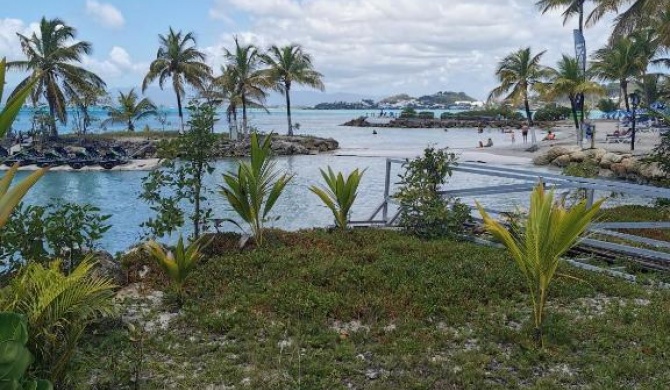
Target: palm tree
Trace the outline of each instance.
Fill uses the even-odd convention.
[[[192,32],[184,34],[180,31],[176,32],[170,27],[167,35],[159,35],[160,46],[156,58],[151,64],[148,72],[143,80],[142,91],[146,91],[149,84],[158,79],[160,88],[163,89],[167,79],[171,78],[172,86],[177,98],[178,113],[182,132],[184,128],[182,99],[185,95],[185,83],[200,89],[211,76],[211,68],[204,63],[206,57],[204,53],[196,49],[196,40]]]
[[[587,24],[593,25],[606,15],[610,13],[614,13],[619,14],[615,19],[614,37],[620,37],[627,35],[643,26],[649,26],[651,21],[656,20],[662,13],[667,12],[670,6],[670,0],[595,0],[596,6],[588,18]]]
[[[322,91],[325,89],[322,79],[322,75],[313,69],[311,56],[303,51],[302,47],[298,45],[292,44],[287,46],[281,47],[274,45],[269,49],[267,53],[261,56],[262,61],[268,66],[267,73],[269,79],[274,85],[274,89],[285,95],[287,108],[288,135],[293,136],[293,128],[291,118],[291,112],[290,89],[293,84],[302,84]]]
[[[120,91],[117,100],[119,106],[110,106],[106,107],[109,117],[102,123],[105,125],[112,123],[127,123],[128,131],[134,131],[135,127],[134,122],[149,116],[157,116],[158,114],[157,108],[148,98],[144,98],[138,102],[138,96],[134,89],[132,89],[126,94]]]
[[[549,99],[554,100],[554,99],[567,97],[570,102],[575,124],[577,131],[580,127],[580,120],[577,114],[580,95],[589,94],[604,94],[604,90],[599,84],[589,80],[583,76],[580,67],[576,58],[564,55],[559,62],[557,69],[547,69],[547,74],[549,82],[543,90],[543,94]]]
[[[533,122],[528,97],[530,91],[541,91],[543,83],[542,79],[546,76],[546,69],[539,63],[545,51],[533,55],[530,47],[515,52],[502,59],[499,63],[496,72],[500,85],[490,92],[489,101],[506,94],[505,100],[513,104],[518,104],[523,102],[527,117],[529,126],[533,126]]]
[[[104,81],[94,73],[74,65],[81,62],[82,54],[90,54],[92,50],[91,43],[84,41],[72,43],[76,37],[76,30],[59,19],[48,20],[43,17],[40,22],[39,33],[34,33],[29,37],[17,33],[20,41],[22,50],[28,60],[23,61],[15,61],[7,63],[7,68],[30,71],[31,75],[19,83],[14,93],[20,90],[32,80],[33,76],[37,76],[38,80],[31,95],[32,102],[35,107],[42,96],[47,100],[51,119],[50,124],[50,132],[52,137],[58,136],[55,119],[63,124],[67,124],[67,114],[66,107],[68,98],[76,100],[87,90],[106,88]]]
[[[636,84],[641,93],[643,103],[649,106],[667,95],[666,85],[668,79],[666,75],[659,73],[649,73],[651,74],[646,74],[636,80]]]
[[[565,25],[572,17],[577,16],[579,20],[578,25],[580,33],[583,33],[584,28],[585,4],[587,0],[538,0],[535,5],[541,12],[543,14],[556,9],[564,9],[562,14],[563,18],[563,24]]]
[[[630,106],[628,96],[628,92],[629,80],[634,77],[642,76],[646,71],[653,53],[650,53],[651,48],[648,42],[647,42],[639,36],[634,38],[625,37],[619,38],[610,43],[605,47],[595,52],[593,58],[592,69],[594,76],[603,80],[619,82],[620,86],[620,94],[623,94],[626,110],[630,111]]]
[[[235,49],[234,53],[226,49],[224,55],[228,63],[226,77],[230,79],[227,81],[235,85],[233,95],[239,98],[240,105],[242,106],[242,123],[244,135],[248,134],[248,126],[247,107],[256,105],[262,107],[267,94],[264,90],[272,86],[265,74],[260,68],[261,62],[261,57],[257,48],[253,45],[240,45],[238,38],[235,36]]]

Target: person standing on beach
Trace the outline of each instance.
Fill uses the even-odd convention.
[[[528,131],[528,126],[526,125],[525,124],[522,128],[522,133],[523,143],[525,144],[527,143]]]

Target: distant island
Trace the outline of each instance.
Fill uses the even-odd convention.
[[[342,101],[338,102],[322,103],[315,105],[313,109],[326,110],[366,110],[389,109],[399,109],[409,107],[419,109],[469,109],[483,106],[483,102],[480,102],[463,92],[442,91],[431,95],[426,95],[416,98],[406,94],[400,94],[387,97],[376,102],[371,99],[363,99],[357,102],[346,102]]]

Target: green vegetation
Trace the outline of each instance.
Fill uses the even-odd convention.
[[[214,172],[215,144],[218,136],[211,131],[216,120],[214,108],[206,103],[193,102],[187,107],[190,113],[189,130],[177,137],[163,141],[159,146],[159,155],[163,160],[159,169],[151,171],[143,180],[141,197],[157,215],[142,224],[153,237],[160,237],[171,234],[185,224],[187,218],[191,221],[194,236],[199,238],[201,229],[212,219],[212,209],[206,205],[208,190],[203,183],[205,176]],[[186,210],[186,205],[190,205],[190,210]]]
[[[196,41],[192,31],[184,34],[180,31],[175,31],[170,27],[168,34],[164,35],[159,34],[160,47],[157,53],[157,57],[151,64],[142,84],[143,93],[151,83],[158,79],[160,88],[163,89],[166,80],[170,77],[177,100],[177,104],[181,127],[181,131],[184,131],[184,124],[182,106],[182,100],[185,96],[185,83],[201,89],[211,75],[211,69],[205,63],[205,54],[196,49]]]
[[[151,116],[157,116],[158,114],[156,106],[147,98],[144,98],[138,102],[138,97],[133,88],[126,94],[120,91],[117,100],[118,104],[118,108],[111,106],[106,107],[109,118],[102,122],[103,126],[110,123],[125,123],[128,127],[128,131],[135,131],[135,121]]]
[[[601,111],[607,113],[616,111],[619,107],[617,103],[616,103],[611,99],[600,99],[597,104],[597,109]]]
[[[250,162],[238,162],[237,172],[224,174],[220,193],[225,197],[241,219],[248,224],[257,245],[263,245],[264,224],[269,214],[285,187],[289,183],[293,176],[280,173],[275,167],[275,163],[271,158],[271,139],[272,135],[266,136],[261,144],[257,133],[252,133],[251,138]]]
[[[267,76],[274,85],[274,89],[285,95],[286,102],[288,129],[288,135],[292,137],[294,127],[291,120],[291,109],[290,92],[292,85],[305,85],[322,91],[325,89],[322,79],[323,75],[314,70],[311,56],[303,50],[301,46],[293,44],[281,48],[275,45],[271,46],[268,50],[266,54],[261,55],[261,61],[268,66]]]
[[[33,360],[33,356],[25,346],[28,341],[28,332],[25,318],[15,313],[4,312],[0,312],[0,388],[10,390],[51,390],[53,387],[49,381],[27,378],[27,371]]]
[[[529,212],[520,232],[509,230],[488,215],[482,206],[477,204],[484,221],[484,225],[488,232],[505,245],[525,278],[533,305],[534,329],[534,337],[537,343],[543,346],[543,329],[544,313],[550,286],[556,274],[561,256],[569,250],[585,232],[591,222],[598,212],[605,199],[600,200],[590,207],[583,201],[569,209],[554,203],[553,192],[545,192],[543,185],[537,185],[531,195],[531,200]]]
[[[530,126],[532,126],[533,122],[529,104],[529,92],[534,91],[541,92],[543,83],[542,82],[547,73],[546,68],[540,65],[540,61],[545,52],[543,51],[534,55],[529,47],[510,54],[499,62],[496,72],[496,76],[501,85],[492,90],[489,97],[490,101],[505,95],[504,100],[516,105],[523,103],[526,111],[526,117]]]
[[[112,301],[114,285],[108,280],[93,274],[94,262],[85,259],[67,276],[61,272],[61,261],[55,261],[47,268],[35,263],[28,263],[17,276],[10,281],[9,285],[0,290],[0,311],[9,311],[21,314],[27,318],[29,339],[27,345],[35,355],[35,372],[41,377],[47,377],[57,386],[63,385],[68,375],[67,371],[70,360],[74,354],[79,340],[89,325],[99,318],[114,315],[114,305]]]
[[[430,120],[435,119],[435,113],[431,111],[422,111],[418,113],[417,117],[420,119],[426,119]]]
[[[63,124],[67,124],[67,115],[66,106],[68,98],[78,100],[85,91],[106,88],[105,82],[95,74],[83,68],[73,65],[82,61],[82,56],[90,54],[92,50],[92,46],[90,42],[76,40],[76,30],[58,18],[48,20],[43,17],[39,25],[39,35],[36,31],[29,37],[17,33],[21,44],[21,48],[27,59],[22,61],[12,61],[7,64],[8,68],[23,71],[27,70],[33,72],[16,87],[15,93],[37,80],[32,89],[31,99],[34,106],[38,101],[44,94],[49,107],[50,127],[51,136],[57,136],[56,119]]]
[[[445,150],[436,150],[433,146],[425,149],[423,156],[410,160],[403,164],[405,172],[400,175],[399,189],[393,196],[398,200],[401,210],[399,224],[405,231],[423,238],[434,238],[448,236],[455,237],[462,233],[464,224],[470,219],[470,208],[452,197],[445,198],[440,194],[441,188],[447,181],[447,177],[452,175],[452,168],[456,163],[456,155]]]
[[[346,230],[350,211],[357,197],[357,190],[363,175],[365,171],[354,170],[345,179],[343,174],[339,171],[337,176],[329,166],[328,171],[320,170],[327,187],[310,186],[310,191],[317,195],[334,215],[336,227]]]
[[[557,272],[580,280],[558,277],[551,285],[552,298],[544,320],[545,349],[533,348],[533,313],[528,308],[528,291],[523,277],[505,251],[444,239],[427,242],[399,232],[355,229],[344,232],[317,230],[297,233],[269,232],[264,250],[237,251],[237,237],[219,236],[228,245],[211,244],[218,250],[192,273],[188,299],[167,330],[156,329],[145,337],[141,389],[198,388],[247,385],[251,388],[345,389],[349,387],[372,389],[436,388],[507,389],[521,388],[556,389],[571,387],[612,388],[653,388],[670,381],[666,352],[670,345],[666,332],[670,317],[670,293],[665,290],[648,289],[560,264]],[[72,389],[103,388],[132,389],[137,348],[122,325],[103,333],[89,334],[71,375],[81,384]],[[153,317],[171,311],[168,303],[154,307]]]
[[[150,241],[145,244],[145,248],[158,264],[171,281],[178,294],[183,297],[185,283],[190,274],[194,269],[198,261],[202,258],[201,249],[203,245],[203,237],[201,237],[187,246],[186,247],[182,236],[180,236],[176,246],[173,251],[164,249],[161,245],[154,241]]]
[[[519,121],[524,120],[523,115],[507,106],[496,108],[488,108],[483,110],[469,111],[464,111],[453,113],[445,112],[441,114],[441,119],[445,120],[448,119],[462,120],[483,119],[489,119],[512,120]]]
[[[540,122],[544,122],[559,121],[567,119],[573,112],[570,108],[561,106],[557,106],[546,106],[539,109],[535,112],[534,116],[534,120]]]
[[[0,275],[10,275],[17,271],[27,261],[36,262],[47,266],[54,257],[64,256],[67,260],[63,267],[66,273],[82,261],[89,252],[96,249],[99,241],[111,226],[106,223],[111,216],[101,214],[100,209],[91,205],[65,202],[53,202],[45,206],[35,205],[20,205],[13,212],[0,237]]]

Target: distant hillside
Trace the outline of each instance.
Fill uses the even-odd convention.
[[[414,100],[414,98],[406,94],[397,94],[399,95],[394,95],[383,99],[379,101],[379,104],[396,104],[400,102]]]
[[[432,95],[428,95],[422,96],[417,99],[418,103],[423,106],[439,105],[443,105],[447,106],[455,104],[457,102],[461,102],[465,101],[472,102],[478,100],[462,92],[443,91],[445,92],[438,92]]]

